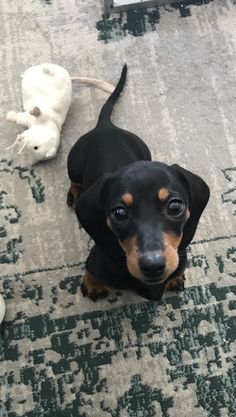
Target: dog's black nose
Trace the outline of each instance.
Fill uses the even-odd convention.
[[[153,252],[142,256],[139,261],[140,268],[143,273],[145,276],[153,278],[158,277],[162,275],[165,269],[166,263],[165,264],[165,259],[161,254],[157,252]]]

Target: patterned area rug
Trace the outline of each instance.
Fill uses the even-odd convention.
[[[236,403],[236,243],[236,122],[236,7],[232,0],[194,1],[158,9],[131,11],[127,14],[103,16],[103,2],[88,0],[29,1],[0,0],[1,73],[0,78],[1,149],[0,166],[0,290],[6,302],[6,316],[0,331],[0,417],[190,417],[235,417]],[[100,109],[107,97],[107,93],[91,88],[74,88],[72,105],[63,128],[61,144],[57,157],[51,161],[29,168],[4,149],[13,142],[22,128],[5,121],[7,110],[21,110],[21,86],[20,75],[28,66],[49,61],[62,65],[74,76],[97,76],[115,84],[125,61],[129,66],[128,80],[125,90],[114,111],[114,120],[117,124],[135,132],[147,142],[152,151],[153,159],[170,163],[178,163],[199,174],[210,184],[211,198],[189,251],[186,289],[182,294],[167,293],[160,302],[149,302],[130,292],[111,292],[107,299],[95,303],[81,296],[80,285],[85,260],[92,243],[84,231],[79,229],[75,215],[66,205],[66,195],[69,184],[66,171],[66,160],[69,149],[79,136],[94,126]]]

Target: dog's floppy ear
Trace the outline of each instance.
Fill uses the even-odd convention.
[[[105,187],[108,180],[111,176],[111,174],[104,174],[90,187],[79,197],[76,207],[76,213],[81,224],[86,231],[95,242],[102,252],[103,252],[109,256],[117,259],[124,256],[123,252],[116,238],[110,229],[107,224],[107,219],[105,209],[106,202]]]
[[[189,201],[189,208],[190,216],[186,223],[184,227],[182,241],[181,239],[180,248],[186,248],[189,244],[193,238],[200,218],[203,211],[209,199],[210,193],[209,188],[202,178],[187,170],[175,164],[171,166],[174,170],[177,177],[180,181],[184,187],[187,193]]]

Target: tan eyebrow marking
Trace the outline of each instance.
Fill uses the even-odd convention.
[[[131,193],[125,193],[122,197],[122,199],[123,203],[127,205],[128,206],[130,206],[133,202],[133,197]]]
[[[170,194],[169,190],[165,188],[161,188],[158,193],[158,196],[161,201],[164,201],[168,199],[166,198],[168,198]]]

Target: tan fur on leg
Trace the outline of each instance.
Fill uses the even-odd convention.
[[[81,291],[83,295],[84,296],[88,296],[91,300],[95,302],[98,298],[103,298],[108,295],[108,291],[103,285],[96,281],[96,280],[90,272],[86,271],[83,277],[81,285]]]
[[[184,291],[185,279],[186,281],[184,273],[182,276],[174,278],[168,282],[166,286],[166,290],[173,291]]]

